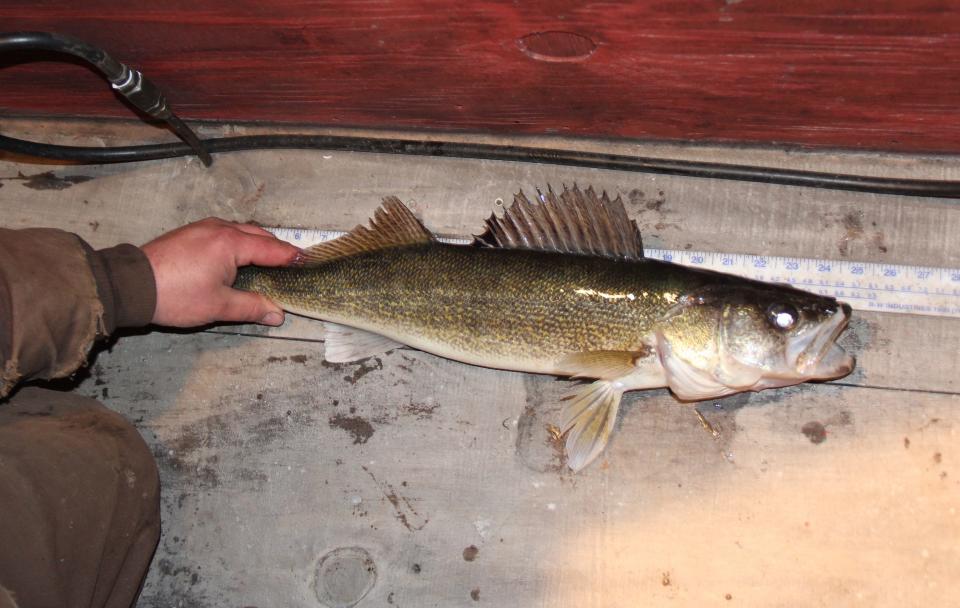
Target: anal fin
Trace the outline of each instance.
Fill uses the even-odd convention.
[[[404,345],[382,335],[351,327],[331,322],[324,322],[326,333],[324,358],[328,361],[334,363],[344,363],[356,361],[386,352]]]

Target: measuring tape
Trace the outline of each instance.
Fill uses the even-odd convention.
[[[768,282],[786,283],[808,291],[842,300],[857,310],[953,317],[960,317],[960,269],[793,257],[771,256],[647,248],[644,253],[648,258],[714,270]],[[268,228],[279,238],[303,248],[343,236],[346,232],[312,229]],[[453,244],[469,244],[472,239],[437,237],[442,242]]]

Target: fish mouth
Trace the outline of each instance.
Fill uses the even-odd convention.
[[[848,304],[840,303],[838,309],[820,329],[806,337],[797,339],[787,349],[788,361],[792,361],[795,368],[804,378],[811,380],[828,380],[840,378],[850,373],[855,365],[855,359],[835,342],[848,325],[852,311]]]

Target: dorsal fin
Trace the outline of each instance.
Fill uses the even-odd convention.
[[[408,245],[430,243],[433,239],[432,235],[404,204],[394,196],[385,198],[371,220],[369,228],[359,225],[345,235],[334,240],[320,243],[302,251],[302,264],[306,266],[320,264],[341,257],[393,247]]]
[[[572,189],[565,188],[559,196],[549,186],[546,195],[540,192],[536,202],[530,202],[522,192],[518,193],[502,218],[493,214],[486,220],[487,230],[475,239],[478,244],[491,247],[525,249],[600,256],[630,260],[643,259],[643,250],[640,232],[635,221],[630,220],[619,196],[612,202],[605,192],[599,198],[591,187],[582,192],[575,184]]]

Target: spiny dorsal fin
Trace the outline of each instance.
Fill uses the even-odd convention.
[[[341,257],[398,246],[428,243],[433,240],[432,235],[404,204],[394,196],[384,198],[382,205],[376,211],[368,228],[360,224],[345,235],[332,241],[323,242],[302,251],[303,265],[307,266],[319,264]]]
[[[537,202],[530,202],[522,192],[518,193],[502,218],[493,214],[486,220],[487,230],[475,239],[478,244],[491,247],[526,249],[601,256],[638,261],[644,257],[641,236],[635,221],[630,220],[619,196],[612,202],[605,192],[599,198],[591,187],[582,192],[575,184],[572,189],[565,188],[559,196],[549,186],[546,194],[538,192]]]

